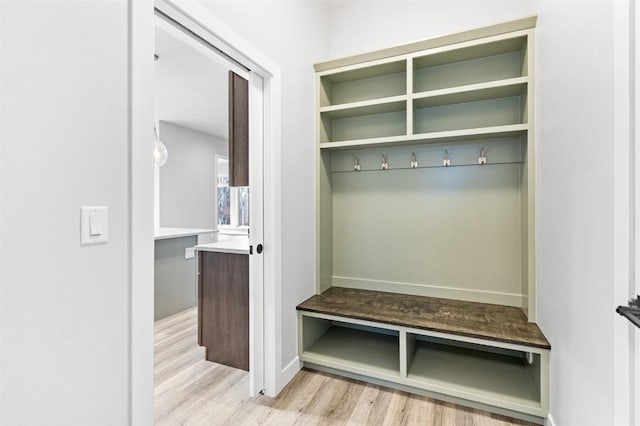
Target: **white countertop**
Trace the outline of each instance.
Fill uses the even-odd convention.
[[[249,240],[248,236],[223,235],[219,235],[219,240],[216,242],[205,244],[197,245],[195,250],[202,251],[219,252],[235,254],[249,254]]]
[[[154,235],[154,239],[157,240],[183,237],[200,235],[201,234],[207,234],[220,232],[218,230],[210,229],[184,228],[173,228],[163,227],[155,230]]]

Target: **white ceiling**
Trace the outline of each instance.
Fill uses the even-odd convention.
[[[182,126],[221,137],[227,139],[228,113],[228,69],[219,62],[188,45],[156,25],[155,38],[155,51],[159,58],[155,63],[155,112],[156,120],[166,121]]]

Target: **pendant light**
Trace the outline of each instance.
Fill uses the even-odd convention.
[[[155,167],[161,167],[167,162],[168,156],[168,151],[165,145],[159,138],[157,128],[154,124],[154,153],[153,151]]]

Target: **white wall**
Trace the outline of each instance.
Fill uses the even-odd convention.
[[[525,0],[485,0],[481,1],[467,0],[395,0],[347,0],[343,1],[327,2],[330,6],[330,46],[329,53],[330,59],[357,54],[463,30],[478,27],[525,16],[532,13],[527,11]]]
[[[282,259],[282,348],[281,367],[286,368],[297,356],[297,330],[295,306],[314,293],[314,271],[315,267],[314,246],[315,213],[314,206],[315,171],[314,148],[314,74],[312,64],[327,57],[328,37],[328,10],[324,2],[288,1],[235,1],[201,0],[202,4],[211,10],[216,16],[281,67],[282,79],[282,164]]]
[[[0,271],[0,361],[0,423],[7,425],[123,425],[129,422],[129,213],[127,41],[127,1],[80,2],[76,1],[1,1],[0,42],[1,49],[0,178],[2,267]],[[104,205],[109,207],[109,244],[80,247],[79,222],[81,205]]]
[[[613,335],[615,316],[613,256],[613,176],[615,164],[602,159],[614,157],[613,144],[613,2],[602,1],[576,2],[546,0],[531,2],[532,11],[540,14],[537,42],[537,121],[538,153],[538,307],[539,323],[552,344],[551,375],[552,414],[557,425],[593,425],[614,424],[614,354]],[[560,158],[571,159],[571,167]]]
[[[217,229],[215,213],[217,207],[216,188],[216,155],[228,156],[228,148],[227,141],[219,137],[190,129],[160,120],[159,132],[161,141],[166,145],[169,155],[168,161],[159,169],[159,191],[160,227],[173,227]]]
[[[538,13],[537,48],[537,137],[538,143],[537,268],[539,324],[551,343],[551,411],[557,425],[611,425],[614,419],[613,358],[613,331],[615,324],[614,306],[625,301],[613,301],[613,142],[613,2],[601,1],[584,2],[548,0],[526,1],[496,0],[480,2],[433,0],[428,2],[402,2],[402,8],[397,1],[353,1],[332,3],[330,57],[338,57]]]

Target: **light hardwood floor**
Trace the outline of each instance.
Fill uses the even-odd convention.
[[[197,314],[194,308],[155,322],[155,420],[158,425],[358,425],[407,425],[488,426],[529,425],[528,423],[423,397],[313,371],[302,370],[276,399],[263,396],[248,398],[248,372],[205,361],[203,348],[197,346]]]

